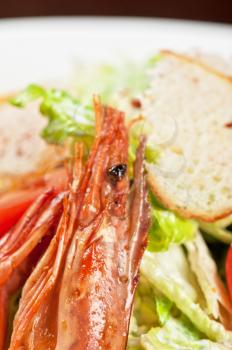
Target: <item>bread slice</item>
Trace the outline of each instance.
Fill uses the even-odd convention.
[[[16,176],[22,174],[36,171],[46,166],[50,167],[52,162],[56,162],[58,155],[54,146],[49,145],[39,136],[40,132],[46,123],[45,119],[41,117],[38,109],[38,105],[34,103],[23,109],[16,108],[8,104],[3,98],[0,102],[0,181],[3,176],[13,175]]]
[[[223,57],[217,54],[206,53],[201,50],[194,50],[191,52],[191,56],[195,57],[198,61],[200,61],[206,65],[211,67],[220,72],[223,73],[228,76],[232,77],[232,55],[225,57]]]
[[[227,216],[232,213],[232,78],[197,59],[167,51],[161,51],[161,59],[150,73],[150,88],[146,92],[143,98],[143,112],[150,122],[152,130],[150,138],[154,144],[161,149],[160,155],[157,164],[147,164],[148,180],[154,193],[164,205],[185,217],[194,218],[210,222]]]

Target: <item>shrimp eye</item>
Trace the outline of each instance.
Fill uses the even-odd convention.
[[[107,170],[107,174],[112,182],[115,183],[116,183],[122,179],[125,175],[127,170],[127,165],[125,164],[118,164],[113,166]]]

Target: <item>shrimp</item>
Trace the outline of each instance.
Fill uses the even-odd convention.
[[[4,345],[6,340],[7,326],[7,308],[8,296],[5,287],[4,288],[0,288],[0,330],[1,328],[0,335],[0,348],[1,350],[4,349]]]
[[[10,231],[4,236],[0,238],[0,323],[0,349],[3,350],[6,339],[8,306],[9,297],[21,288],[40,256],[46,248],[47,242],[51,232],[51,228],[55,225],[63,204],[63,199],[66,193],[61,193],[55,197],[53,190],[48,190],[43,193],[40,196],[27,211],[25,215],[19,221],[12,231]]]
[[[10,346],[10,350],[22,349],[28,350],[122,350],[126,348],[129,324],[134,295],[138,280],[140,262],[146,245],[149,222],[149,210],[143,164],[145,140],[141,140],[134,167],[134,182],[131,189],[128,174],[128,136],[123,113],[108,107],[103,107],[95,99],[96,127],[96,137],[87,163],[83,166],[83,146],[78,143],[76,147],[72,178],[68,195],[63,198],[63,210],[55,234],[46,251],[24,286],[19,308],[15,318]]]

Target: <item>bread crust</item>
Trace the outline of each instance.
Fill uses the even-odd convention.
[[[181,216],[188,219],[194,219],[207,222],[214,222],[221,219],[225,218],[230,215],[232,214],[232,207],[222,211],[211,215],[205,213],[200,211],[196,212],[189,210],[187,206],[185,207],[176,205],[174,201],[168,196],[168,194],[163,191],[162,190],[156,180],[155,176],[148,173],[147,176],[147,180],[150,188],[152,192],[163,205],[167,208],[175,212]]]
[[[217,76],[226,81],[232,84],[232,76],[227,75],[212,67],[211,67],[205,63],[202,62],[193,57],[178,53],[168,50],[161,50],[160,53],[161,56],[169,57],[173,57],[178,59],[186,63],[197,65],[200,68],[212,74]]]

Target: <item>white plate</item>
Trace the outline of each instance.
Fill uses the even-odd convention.
[[[198,48],[211,53],[219,53],[224,56],[232,55],[232,27],[227,25],[218,25],[196,22],[150,19],[116,18],[80,18],[76,17],[66,18],[39,18],[0,21],[0,94],[20,88],[30,82],[36,82],[65,79],[71,73],[77,59],[90,61],[103,60],[118,60],[123,56],[140,59],[153,53],[158,49],[163,48],[182,50]]]

